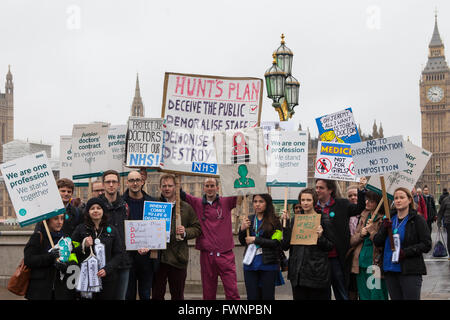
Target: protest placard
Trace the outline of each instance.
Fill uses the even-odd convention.
[[[402,171],[395,172],[385,175],[384,175],[386,183],[386,190],[388,198],[392,200],[394,191],[399,187],[403,187],[409,190],[412,190],[421,175],[432,155],[431,152],[421,148],[408,141],[404,141],[407,169]],[[382,192],[379,175],[370,177],[367,184],[367,189],[380,193]]]
[[[251,129],[223,131],[214,133],[214,140],[218,164],[221,173],[220,178],[223,196],[234,196],[267,193],[266,180],[266,176],[267,168],[262,128],[252,128]]]
[[[396,172],[406,170],[407,168],[404,144],[402,136],[394,136],[392,137],[375,139],[353,144],[351,145],[352,155],[354,163],[354,171],[357,176],[370,176],[383,174],[391,172]]]
[[[125,245],[127,251],[143,249],[145,248],[159,250],[166,249],[166,220],[125,220]]]
[[[166,221],[166,227],[167,243],[171,242],[170,241],[171,222],[172,214],[172,210],[173,204],[166,202],[144,201],[144,207],[143,220],[160,220],[162,219]]]
[[[214,149],[213,136],[214,131],[243,129],[257,126],[260,120],[262,103],[263,83],[261,79],[255,78],[236,78],[212,76],[170,73],[166,73],[165,78],[162,111],[162,116],[166,121],[166,129],[164,133],[164,156],[163,167],[164,171],[175,172],[192,175],[202,175],[215,176],[219,175]]]
[[[335,113],[316,118],[316,122],[318,127],[319,135],[319,141],[331,142],[340,143],[355,143],[361,141],[356,124],[353,117],[352,108],[346,108],[346,109]]]
[[[53,173],[50,167],[46,154],[43,150],[42,152],[37,153],[13,160],[0,165],[0,169],[16,214],[17,221],[21,227],[25,226],[47,219],[65,212],[65,208],[58,190]]]
[[[267,178],[267,186],[274,187],[306,187],[307,182],[308,154],[308,135],[306,131],[276,131],[274,130],[269,133],[268,149]]]
[[[72,137],[72,175],[73,180],[102,176],[103,171],[108,167],[108,162],[111,157],[110,149],[108,147],[108,135],[109,124],[101,123],[94,123],[92,124],[77,124],[73,126]]]
[[[111,157],[109,159],[108,165],[108,169],[114,170],[120,173],[127,171],[124,166],[125,160],[125,149],[126,143],[127,125],[110,125],[108,132],[108,147],[110,150]]]
[[[60,171],[59,178],[66,178],[72,180],[72,136],[68,135],[61,135],[60,138],[60,154],[59,158],[60,166]],[[74,180],[75,187],[86,187],[90,184],[88,179],[80,179],[75,181]]]
[[[345,181],[356,181],[356,176],[354,170],[354,165],[351,154],[351,145],[342,143],[331,143],[320,141],[318,141],[317,155],[315,163],[315,178]]]
[[[159,168],[162,159],[163,145],[164,142],[163,137],[163,124],[164,120],[159,118],[152,118],[130,117],[129,116],[126,151],[126,167],[146,167]]]
[[[292,227],[292,231],[290,245],[317,245],[318,235],[316,229],[320,224],[321,214],[295,214],[294,223]]]

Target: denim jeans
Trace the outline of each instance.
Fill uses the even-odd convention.
[[[343,268],[337,256],[336,258],[329,258],[331,269],[331,284],[333,289],[334,295],[336,300],[348,300],[348,292],[343,271]],[[331,287],[329,292],[329,296],[331,300]]]
[[[118,269],[117,272],[116,297],[116,300],[125,300],[128,286],[130,269],[128,268],[126,269]]]

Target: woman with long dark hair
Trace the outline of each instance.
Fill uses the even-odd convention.
[[[386,281],[387,289],[392,300],[420,300],[420,296],[422,283],[422,275],[426,275],[426,268],[423,256],[423,253],[427,253],[431,248],[431,236],[426,221],[414,208],[414,201],[410,191],[402,187],[396,189],[394,193],[394,203],[395,209],[391,211],[391,220],[384,219],[380,229],[373,239],[373,243],[377,246],[384,247],[383,264],[383,268]],[[391,249],[392,241],[394,241],[394,250]],[[388,236],[391,232],[393,236]]]
[[[283,228],[282,250],[289,250],[289,259],[288,278],[291,283],[294,300],[329,300],[329,288],[331,284],[330,265],[328,259],[328,252],[332,250],[334,245],[334,237],[332,230],[330,219],[326,213],[316,212],[314,205],[317,203],[317,194],[312,188],[301,190],[298,198],[302,208],[300,214],[321,214],[320,222],[315,231],[318,235],[317,244],[313,245],[291,244],[291,239],[295,221],[295,217],[289,221],[287,211],[284,212],[284,216],[287,220],[286,228]]]
[[[244,277],[248,300],[274,300],[275,296],[275,288],[280,270],[280,260],[282,233],[282,227],[279,219],[275,214],[272,198],[269,194],[261,194],[253,196],[253,206],[255,214],[243,219],[239,234],[239,240],[242,245],[246,247],[246,256],[244,263]],[[250,256],[247,250],[255,253]],[[247,236],[247,230],[249,230],[249,236]]]
[[[108,219],[105,213],[106,208],[105,204],[101,198],[92,198],[87,202],[84,223],[77,226],[72,236],[72,240],[81,243],[76,252],[78,257],[79,263],[83,262],[93,252],[101,262],[97,276],[102,279],[102,291],[94,294],[94,299],[103,300],[112,300],[115,296],[115,284],[117,269],[124,253],[124,247],[117,229],[113,226],[108,224]]]

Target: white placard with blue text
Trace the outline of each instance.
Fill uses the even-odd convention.
[[[22,227],[47,219],[65,212],[65,208],[61,199],[52,170],[51,170],[45,151],[37,153],[13,160],[0,165],[0,170],[4,179],[10,198],[15,210],[18,223]]]
[[[167,243],[171,242],[170,241],[171,221],[173,204],[166,202],[144,201],[144,207],[143,220],[165,220],[166,224]]]

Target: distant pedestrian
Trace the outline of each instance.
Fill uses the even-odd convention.
[[[446,188],[445,189],[444,187],[443,192],[441,196],[440,194],[439,201],[440,206],[442,202],[449,194],[448,189]]]
[[[435,200],[433,196],[429,193],[429,189],[427,185],[426,184],[423,188],[423,195],[425,202],[427,210],[427,224],[430,230],[431,233],[432,229],[432,223],[436,221],[437,219],[437,212],[435,204]]]
[[[449,250],[450,251],[448,247],[450,243],[450,197],[449,195],[445,198],[444,198],[441,204],[440,209],[438,213],[437,222],[438,227],[441,228],[443,224],[447,231],[447,250],[450,256]]]

